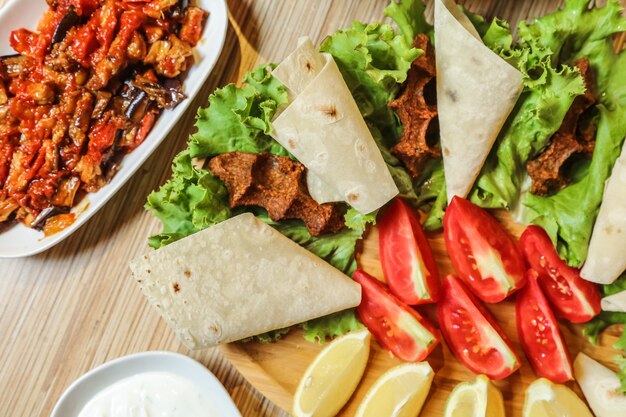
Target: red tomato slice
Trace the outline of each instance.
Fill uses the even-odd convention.
[[[439,298],[440,286],[436,263],[427,239],[413,210],[401,198],[396,198],[383,214],[378,222],[379,238],[379,250],[384,276],[391,292],[405,303],[411,305],[436,302]]]
[[[484,374],[493,379],[501,379],[510,375],[520,367],[520,359],[513,350],[509,341],[484,305],[468,291],[465,285],[456,276],[448,275],[443,280],[443,292],[442,297],[438,304],[438,315],[442,333],[450,349],[461,362],[476,374]]]
[[[531,269],[528,273],[528,284],[517,294],[516,303],[516,320],[518,332],[523,349],[536,374],[557,383],[562,383],[573,379],[573,371],[570,357],[561,335],[557,321],[537,281],[537,272]]]
[[[530,267],[538,273],[538,281],[546,296],[550,301],[557,316],[564,318],[574,323],[580,323],[587,322],[599,313],[601,309],[601,297],[598,288],[595,284],[585,280],[581,277],[578,269],[568,266],[558,255],[547,233],[540,227],[532,225],[527,227],[520,239],[521,248]]]
[[[485,302],[494,303],[499,302],[524,285],[525,281],[525,268],[523,258],[515,240],[509,236],[497,220],[487,212],[465,199],[455,196],[446,210],[444,217],[444,236],[447,249],[453,265],[459,276],[469,287],[472,292]]]
[[[353,275],[354,280],[362,286],[362,300],[357,310],[361,320],[382,346],[389,350],[399,359],[409,362],[418,362],[424,360],[436,346],[440,339],[439,334],[432,324],[431,324],[417,312],[399,300],[388,291],[383,284],[362,270],[356,270]]]

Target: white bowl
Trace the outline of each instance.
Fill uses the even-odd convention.
[[[186,356],[177,353],[160,351],[152,351],[129,355],[108,362],[88,372],[75,381],[62,395],[53,409],[51,417],[76,417],[89,400],[106,388],[123,379],[145,372],[168,372],[187,379],[194,383],[201,392],[207,395],[213,405],[215,414],[224,417],[242,417],[234,404],[228,393],[219,381],[208,369],[198,362]]]
[[[187,109],[193,98],[198,92],[211,72],[222,50],[228,25],[228,10],[225,0],[198,0],[198,5],[210,13],[208,20],[203,33],[203,38],[195,48],[196,62],[189,71],[183,83],[183,89],[188,97],[174,109],[163,112],[145,141],[135,150],[123,158],[120,169],[109,184],[96,192],[87,194],[88,206],[85,210],[80,212],[72,225],[49,237],[44,237],[42,232],[18,224],[0,234],[0,258],[10,258],[27,256],[37,254],[57,244],[73,233],[103,206],[128,180],[154,151],[165,138],[174,125]],[[9,47],[9,36],[11,31],[23,27],[34,29],[47,7],[46,0],[9,0],[0,10],[0,55],[7,55],[15,52]],[[77,207],[85,207],[85,203]],[[163,168],[169,169],[169,164]]]

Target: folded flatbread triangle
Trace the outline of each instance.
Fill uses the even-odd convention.
[[[399,193],[397,188],[379,149],[360,112],[332,56],[317,51],[309,38],[299,40],[299,46],[272,73],[288,88],[290,104],[280,111],[272,122],[273,128],[271,135],[307,167],[307,183],[310,195],[319,203],[343,200],[362,213],[370,213],[379,208]]]
[[[594,226],[590,240],[587,259],[581,270],[581,276],[590,281],[603,284],[609,284],[615,281],[626,268],[626,141],[620,155],[612,169],[611,175],[607,182],[597,219]]]
[[[442,150],[448,201],[456,195],[466,197],[475,181],[502,127],[520,95],[523,87],[522,74],[483,44],[482,40],[470,21],[452,0],[435,0],[435,46],[437,77],[437,100]]]
[[[334,267],[300,246],[251,214],[244,213],[152,252],[133,261],[130,266],[134,277],[139,283],[143,293],[185,345],[192,349],[226,343],[299,323],[359,305],[361,298],[360,286]]]

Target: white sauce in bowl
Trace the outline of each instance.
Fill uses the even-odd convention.
[[[121,380],[101,391],[88,402],[80,412],[79,417],[212,417],[217,416],[215,409],[209,398],[190,380],[168,372],[145,372]]]

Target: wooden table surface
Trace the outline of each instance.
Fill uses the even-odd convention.
[[[106,361],[131,353],[152,350],[176,351],[190,356],[206,365],[224,384],[244,416],[281,416],[286,414],[260,395],[215,348],[192,353],[178,342],[173,334],[145,300],[130,275],[128,264],[130,259],[147,251],[146,238],[159,230],[159,223],[142,209],[147,195],[170,176],[170,163],[174,155],[183,148],[193,126],[195,111],[191,110],[181,120],[167,139],[143,167],[104,208],[71,237],[45,253],[22,259],[0,259],[0,416],[23,417],[48,416],[61,393],[79,376]],[[294,48],[298,37],[307,34],[316,41],[355,20],[380,21],[387,0],[228,0],[231,23],[221,57],[213,73],[190,108],[205,105],[209,93],[217,87],[239,80],[242,74],[263,62],[278,61]],[[475,0],[462,2],[472,11],[496,15],[514,22],[521,17],[537,16],[554,9],[559,1],[509,0]]]

